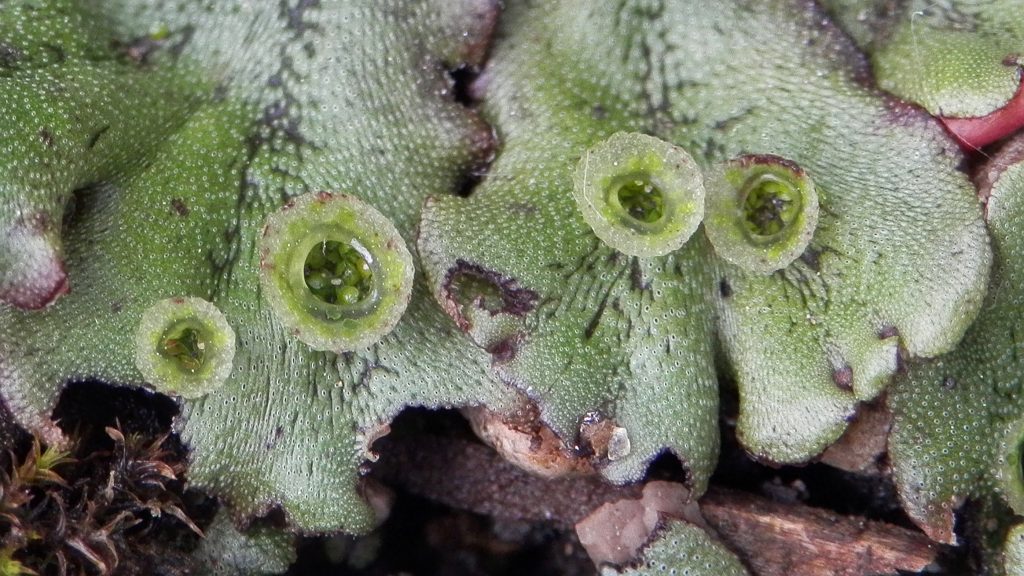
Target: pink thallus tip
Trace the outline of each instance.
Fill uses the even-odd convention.
[[[1024,81],[1023,79],[1015,95],[1002,107],[985,116],[968,118],[959,118],[939,117],[946,128],[957,140],[965,151],[974,152],[987,145],[1009,136],[1024,127]]]

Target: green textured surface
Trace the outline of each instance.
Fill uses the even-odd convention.
[[[22,0],[0,4],[0,140],[5,147],[0,163],[0,294],[12,284],[37,298],[56,285],[62,255],[72,291],[41,312],[0,305],[0,396],[23,424],[53,441],[59,436],[48,416],[65,381],[90,378],[126,385],[144,385],[134,364],[132,340],[143,311],[163,297],[196,296],[215,302],[238,337],[234,368],[223,387],[196,401],[184,401],[177,428],[191,449],[190,482],[226,500],[239,517],[281,506],[297,531],[366,530],[376,521],[356,487],[369,442],[403,406],[484,403],[501,410],[517,388],[536,401],[543,417],[571,445],[583,420],[604,416],[626,431],[630,450],[600,467],[616,483],[639,478],[650,460],[668,448],[686,461],[695,494],[703,492],[718,455],[718,397],[714,360],[720,346],[741,389],[740,437],[755,455],[778,461],[807,461],[840,435],[858,402],[876,396],[895,369],[898,346],[917,357],[946,352],[958,341],[982,302],[991,254],[972,186],[956,168],[962,157],[938,126],[922,113],[887,100],[862,84],[867,64],[812,4],[801,2],[508,2],[486,69],[473,90],[500,140],[496,160],[469,198],[456,198],[466,176],[491,154],[491,128],[456,100],[446,70],[481,60],[496,3],[486,0],[332,0],[310,1]],[[646,132],[686,149],[703,169],[739,154],[776,154],[800,164],[823,192],[818,228],[804,256],[772,276],[747,274],[717,258],[699,229],[680,250],[658,258],[626,257],[603,245],[586,225],[572,198],[573,173],[584,151],[616,131]],[[276,320],[260,295],[257,239],[268,215],[299,194],[320,191],[352,193],[387,215],[410,247],[418,236],[423,262],[409,307],[396,329],[372,347],[339,355],[311,351]]]
[[[1005,169],[995,184],[988,205],[988,223],[993,239],[996,258],[989,300],[957,350],[936,360],[918,365],[896,381],[890,401],[895,420],[889,446],[894,475],[906,511],[934,540],[953,541],[953,511],[965,498],[1000,493],[1018,514],[1024,513],[1024,481],[1021,477],[1020,455],[1024,424],[1024,397],[1021,387],[1024,376],[1024,215],[1024,163],[1018,162]]]
[[[984,0],[950,1],[914,0],[895,2],[888,0],[822,0],[824,4],[857,42],[871,54],[877,83],[882,88],[905,100],[919,104],[933,114],[948,117],[978,117],[987,115],[1006,104],[1017,90],[1021,80],[1021,56],[1024,52],[1024,0]]]
[[[502,20],[503,35],[481,80],[486,116],[498,127],[503,146],[487,177],[469,198],[435,198],[425,205],[419,245],[435,295],[481,347],[495,351],[494,372],[536,400],[546,421],[563,437],[573,438],[583,414],[598,410],[629,432],[631,454],[603,468],[613,481],[636,479],[653,456],[666,447],[683,457],[700,492],[715,461],[717,395],[712,359],[716,332],[729,357],[741,390],[740,434],[751,452],[776,461],[802,461],[814,456],[842,433],[858,402],[876,396],[895,369],[899,344],[913,355],[932,355],[951,349],[973,317],[984,294],[990,255],[979,208],[968,180],[955,169],[960,157],[937,125],[915,111],[886,103],[854,80],[864,67],[850,44],[813,9],[785,2],[719,4],[638,2],[621,5],[560,3],[510,5]],[[618,130],[647,132],[684,147],[703,167],[743,153],[773,153],[799,163],[823,191],[820,222],[806,258],[771,276],[749,275],[716,259],[699,231],[678,251],[661,258],[628,258],[602,246],[579,215],[571,195],[573,170],[584,151]],[[481,310],[448,289],[452,279],[488,278],[509,294],[504,307]]]
[[[295,537],[272,527],[262,526],[243,531],[238,530],[233,524],[229,515],[221,510],[205,532],[205,536],[192,556],[200,568],[198,572],[200,576],[259,576],[285,573],[296,558]]]
[[[159,143],[182,125],[198,104],[197,92],[203,89],[201,83],[175,70],[145,70],[125,63],[118,51],[106,49],[107,27],[87,17],[78,3],[48,4],[36,11],[30,1],[3,4],[0,31],[0,90],[4,97],[0,105],[0,140],[4,149],[0,155],[0,201],[5,205],[0,217],[0,296],[35,307],[45,304],[45,295],[53,291],[63,250],[60,238],[61,222],[72,190],[137,169],[156,155]]]
[[[715,541],[703,530],[686,522],[671,521],[642,551],[636,566],[620,570],[605,567],[601,572],[603,576],[614,576],[620,574],[630,576],[651,576],[658,575],[681,576],[745,576],[749,574],[737,557],[721,544]]]
[[[59,222],[59,201],[82,183],[103,183],[76,195],[75,212],[63,234],[72,292],[39,313],[0,308],[0,393],[26,426],[56,436],[47,416],[65,380],[91,378],[125,384],[142,383],[134,366],[132,339],[142,311],[157,300],[172,296],[199,296],[215,302],[239,336],[235,367],[224,386],[201,400],[185,403],[178,427],[192,449],[190,482],[229,500],[237,514],[254,514],[280,504],[297,529],[365,531],[374,519],[357,494],[356,481],[372,431],[406,404],[435,406],[486,400],[500,407],[504,389],[487,378],[486,354],[467,344],[422,289],[397,328],[378,345],[341,356],[312,352],[275,321],[259,296],[255,240],[265,218],[288,197],[310,190],[352,192],[384,212],[410,241],[424,195],[457,191],[461,173],[485,154],[487,127],[452,99],[445,69],[474,56],[492,6],[486,2],[298,2],[294,3],[97,1],[85,2],[19,2],[39,9],[22,13],[5,3],[6,45],[31,46],[45,17],[75,8],[84,13],[66,43],[65,60],[3,71],[4,90],[26,96],[2,100],[4,123],[3,141],[14,148],[4,156],[3,180],[7,185],[37,173],[22,166],[40,166],[46,178],[32,195],[3,191],[6,216],[13,201],[53,212]],[[110,142],[109,170],[78,175],[76,163],[55,160],[80,154],[63,140],[85,140],[102,123],[112,123],[98,142]],[[109,48],[114,38],[139,50],[153,48],[140,65]],[[49,77],[60,77],[67,99],[40,99]],[[42,148],[36,132],[47,126],[55,136],[57,151]],[[70,47],[78,41],[103,54],[95,64]],[[154,31],[167,38],[157,45],[133,41]],[[195,80],[167,81],[186,69]]]

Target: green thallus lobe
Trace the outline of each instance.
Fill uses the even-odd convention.
[[[802,254],[813,236],[818,219],[818,197],[813,182],[801,168],[791,161],[773,155],[746,155],[729,161],[711,171],[706,181],[708,189],[708,203],[705,221],[705,231],[717,254],[729,262],[753,272],[767,274],[785,267]]]
[[[697,228],[703,215],[704,189],[700,172],[695,162],[685,151],[667,142],[644,134],[619,132],[600,142],[582,155],[574,175],[574,197],[585,220],[601,240],[622,253],[637,256],[661,256],[681,247]]]
[[[411,294],[413,274],[412,257],[393,224],[374,208],[352,196],[320,192],[300,196],[267,218],[260,244],[262,294],[279,320],[300,340],[315,350],[340,352],[353,350],[376,343],[394,328],[408,304]]]
[[[212,304],[202,299],[189,297],[160,300],[144,312],[137,331],[135,362],[145,380],[161,392],[188,398],[200,397],[219,387],[230,373],[235,350],[235,335],[222,313]]]
[[[1015,512],[1019,514],[1024,510],[1024,420],[1019,420],[1006,429],[1000,448],[997,471],[998,486]]]

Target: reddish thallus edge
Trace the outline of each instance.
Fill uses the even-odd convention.
[[[972,152],[1012,134],[1024,126],[1024,81],[1022,81],[1015,94],[1007,104],[985,116],[969,118],[954,118],[938,117],[953,135],[967,152]]]

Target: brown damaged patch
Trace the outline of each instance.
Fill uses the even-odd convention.
[[[630,449],[628,437],[624,428],[620,427],[613,420],[606,418],[600,412],[592,412],[585,415],[580,425],[577,441],[578,451],[582,456],[589,456],[596,466],[603,462],[615,461],[628,455]]]
[[[582,457],[566,445],[551,428],[541,422],[539,409],[535,403],[525,398],[521,398],[518,408],[509,415],[500,414],[482,407],[463,408],[463,414],[469,421],[477,436],[497,451],[504,459],[522,469],[545,478],[556,478],[573,475],[589,475],[595,472],[588,458]]]
[[[492,356],[492,363],[496,365],[508,363],[516,357],[522,342],[526,336],[518,332],[487,347],[487,352]]]
[[[759,165],[779,166],[791,172],[798,177],[802,178],[806,176],[805,171],[796,163],[788,159],[778,156],[770,154],[747,154],[729,162],[739,168],[746,168]]]
[[[845,391],[852,391],[853,387],[853,372],[852,367],[847,364],[846,364],[834,369],[832,373],[832,379],[834,384],[839,388]]]
[[[373,451],[373,446],[376,441],[390,434],[391,428],[389,423],[383,423],[361,428],[358,435],[359,441],[362,447],[364,457],[367,461],[376,462],[379,456],[376,452]]]
[[[497,0],[477,0],[467,7],[467,24],[466,29],[463,33],[464,42],[461,49],[460,57],[463,61],[472,66],[480,66],[486,61],[491,47],[501,12],[501,2]]]
[[[458,181],[454,187],[455,194],[461,197],[469,197],[486,177],[497,154],[498,143],[495,129],[480,117],[476,110],[469,110],[469,118],[471,126],[469,133],[469,141],[472,158],[467,168],[462,171]]]
[[[460,329],[468,332],[472,327],[472,322],[464,312],[466,307],[470,306],[486,311],[492,316],[503,314],[515,316],[523,316],[535,309],[540,296],[537,292],[519,285],[518,279],[508,277],[479,265],[459,259],[454,266],[447,271],[441,286],[443,309],[453,318]]]
[[[877,334],[880,340],[885,340],[890,338],[899,337],[899,333],[898,329],[894,326],[890,325],[886,325],[879,330]]]
[[[41,128],[38,132],[38,136],[47,148],[52,149],[55,145],[55,141],[53,133],[49,129],[45,128]]]
[[[955,546],[959,543],[954,529],[956,518],[955,511],[964,504],[965,498],[955,496],[948,500],[935,505],[929,504],[927,508],[921,506],[922,497],[910,487],[902,485],[898,476],[895,481],[901,505],[911,519],[931,540],[944,544]]]
[[[190,210],[183,200],[180,198],[173,198],[171,201],[171,207],[173,211],[177,216],[184,217],[188,216]]]

